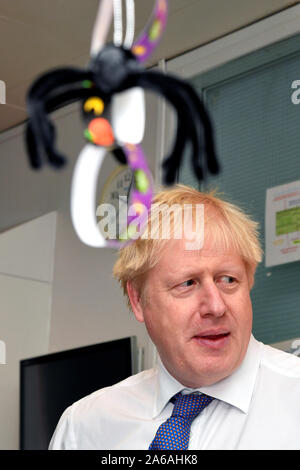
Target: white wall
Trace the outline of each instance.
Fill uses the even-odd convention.
[[[18,449],[19,443],[19,388],[20,360],[47,353],[49,348],[53,264],[54,258],[54,245],[56,225],[56,214],[52,213],[0,234],[0,339],[5,343],[5,364],[0,364],[0,449]]]

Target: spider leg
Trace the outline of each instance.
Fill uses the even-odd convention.
[[[89,96],[89,90],[80,88],[68,90],[60,95],[56,95],[44,99],[42,111],[39,104],[35,104],[36,108],[31,119],[28,120],[26,131],[26,142],[30,161],[32,168],[38,168],[42,165],[41,157],[41,153],[46,153],[49,161],[52,165],[57,167],[63,165],[65,161],[65,158],[55,150],[55,129],[47,114],[65,105],[85,97],[85,96]]]
[[[45,110],[48,114],[62,107],[82,99],[85,99],[89,97],[94,93],[89,89],[80,87],[78,88],[74,88],[67,90],[60,94],[49,96],[45,101]]]
[[[168,82],[173,84],[177,90],[187,102],[190,109],[194,108],[198,120],[202,125],[204,133],[205,150],[207,166],[208,170],[214,174],[219,172],[219,165],[217,161],[214,143],[212,124],[209,115],[199,97],[192,87],[186,82],[178,79],[172,76],[168,76]],[[202,171],[199,159],[203,152],[198,153],[194,152],[192,162],[196,175],[198,174],[198,170]],[[196,127],[200,141],[201,141],[200,126],[196,126]]]
[[[197,134],[190,121],[195,122],[195,119],[190,120],[190,113],[186,101],[182,99],[176,91],[168,87],[166,91],[166,96],[168,100],[173,106],[177,114],[177,128],[176,135],[172,150],[162,163],[164,184],[170,185],[176,180],[178,179],[178,174],[184,151],[188,144],[191,143],[195,154],[200,153],[199,143],[199,139],[197,139]],[[197,169],[197,177],[201,180],[203,176],[201,169]],[[180,109],[181,114],[178,113]]]
[[[164,184],[169,185],[173,183],[178,180],[178,172],[181,162],[184,151],[187,144],[188,128],[188,124],[185,118],[180,120],[178,116],[177,121],[177,130],[174,144],[170,155],[165,158],[162,164],[163,174],[163,180]]]
[[[48,72],[37,78],[31,86],[28,92],[28,97],[29,105],[30,107],[30,101],[43,98],[47,94],[56,89],[60,87],[66,86],[70,86],[70,84],[77,83],[84,80],[88,79],[92,80],[92,74],[87,70],[83,70],[69,67],[65,67],[67,68],[56,69],[52,71]]]
[[[42,167],[42,160],[41,156],[45,153],[47,156],[48,160],[52,165],[57,167],[62,166],[65,162],[65,158],[57,152],[54,149],[55,130],[53,125],[50,120],[46,119],[45,115],[37,112],[34,118],[28,121],[26,131],[26,143],[30,162],[32,167],[36,169]],[[40,121],[43,120],[43,122],[39,122],[38,126],[36,121]]]
[[[217,173],[219,168],[215,153],[213,135],[211,122],[209,116],[199,98],[197,94],[189,84],[174,77],[151,71],[140,74],[138,80],[145,88],[153,89],[159,93],[165,95],[166,99],[172,103],[177,112],[179,126],[183,120],[183,125],[188,132],[186,137],[192,142],[192,162],[195,172],[200,182],[203,178],[203,174],[200,159],[203,152],[201,151],[202,143],[201,129],[199,123],[203,126],[205,139],[205,150],[208,168],[213,173]],[[167,165],[177,165],[179,161],[175,159],[177,140],[174,147],[170,155],[163,163]],[[134,79],[136,82],[136,75]]]
[[[30,163],[31,167],[36,169],[41,167],[41,161],[38,149],[38,144],[30,122],[28,122],[26,127],[25,136],[25,140]]]
[[[211,119],[207,110],[204,106],[198,95],[190,84],[184,81],[180,81],[181,86],[183,87],[190,98],[190,101],[195,105],[202,120],[204,129],[206,151],[207,157],[207,164],[209,171],[213,174],[217,174],[220,170],[219,164],[217,160],[215,147],[213,134],[214,134],[212,123]],[[179,80],[173,77],[172,77],[174,80]]]
[[[90,72],[69,68],[65,68],[52,71],[42,76],[35,81],[28,92],[27,99],[27,105],[29,120],[26,132],[26,142],[30,157],[31,165],[35,168],[41,167],[42,162],[40,156],[40,151],[44,150],[51,165],[58,167],[63,165],[65,161],[64,157],[54,150],[55,141],[55,130],[53,125],[47,115],[47,112],[51,112],[51,108],[58,109],[66,104],[81,98],[80,89],[66,89],[69,87],[79,82],[90,77]],[[56,95],[52,95],[55,90]]]
[[[139,85],[145,88],[151,89],[165,96],[166,98],[174,107],[178,117],[177,122],[177,133],[175,143],[169,156],[163,161],[164,179],[166,184],[170,184],[174,182],[177,170],[181,162],[183,151],[188,142],[191,141],[194,156],[200,154],[201,141],[196,123],[200,120],[194,108],[186,99],[186,95],[178,91],[178,83],[174,86],[170,85],[168,76],[155,72],[144,72],[139,74],[135,74],[132,78],[133,83],[129,86]],[[203,179],[202,169],[198,167],[196,175],[200,180]]]
[[[122,165],[128,164],[127,163],[127,159],[123,149],[119,145],[111,150],[111,152],[117,161]]]

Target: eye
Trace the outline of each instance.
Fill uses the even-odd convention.
[[[85,102],[83,106],[83,108],[86,113],[92,112],[96,115],[98,116],[102,114],[104,110],[104,104],[103,100],[98,97],[89,97]]]
[[[220,279],[224,279],[226,280],[225,282],[226,284],[230,284],[230,285],[235,283],[236,282],[236,278],[233,277],[228,275],[224,275],[220,277]]]
[[[190,279],[180,284],[180,287],[189,287],[195,284],[193,283],[196,282],[192,279]]]

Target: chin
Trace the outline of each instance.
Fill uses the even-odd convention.
[[[198,388],[202,386],[206,386],[211,385],[218,382],[222,380],[231,374],[235,368],[233,364],[224,364],[224,359],[222,361],[216,364],[216,361],[212,361],[205,366],[207,367],[201,367],[201,369],[195,368],[193,373],[189,377],[189,382],[192,383],[191,388]]]

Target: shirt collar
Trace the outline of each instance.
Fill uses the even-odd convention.
[[[175,394],[186,388],[180,383],[167,371],[158,355],[158,362],[157,366],[158,372],[158,380],[155,401],[154,399],[153,418],[157,417]]]
[[[238,408],[245,413],[248,411],[254,388],[260,362],[261,354],[260,343],[251,335],[246,354],[240,366],[229,376],[214,384],[196,389],[189,389],[176,380],[173,376],[171,376],[162,363],[160,359],[158,361],[158,380],[156,397],[154,402],[153,417],[158,416],[162,411],[172,397],[177,393],[183,390],[194,391],[198,391],[230,404]]]

